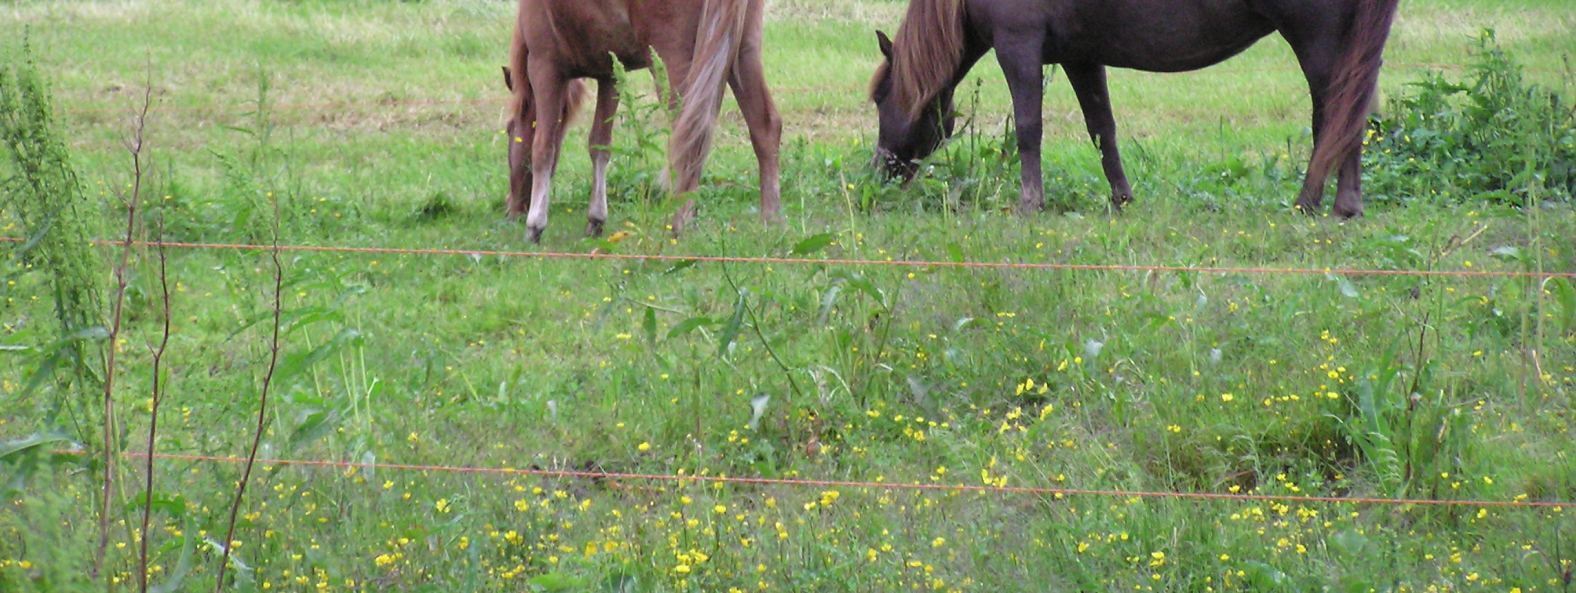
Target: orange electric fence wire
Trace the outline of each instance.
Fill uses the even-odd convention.
[[[1321,275],[1419,277],[1520,278],[1576,277],[1576,272],[1534,272],[1455,270],[1391,270],[1369,269],[1228,267],[1208,266],[1202,267],[1125,264],[1079,264],[991,262],[952,262],[912,260],[821,259],[770,257],[543,252],[448,249],[410,249],[406,248],[279,245],[282,252],[300,252],[526,258],[536,259],[653,261],[678,263],[693,262],[799,265],[836,265],[862,267],[940,268],[1093,271],[1182,272],[1269,275]],[[268,245],[216,243],[163,242],[163,247],[183,249],[266,251],[274,248]],[[0,237],[0,243],[21,243],[26,239],[15,237]],[[155,247],[160,243],[134,240],[132,246]],[[123,245],[121,241],[97,240],[96,245]]]
[[[345,109],[367,107],[417,107],[421,106],[502,104],[507,99],[501,96],[496,98],[474,99],[389,100],[385,101],[351,102],[289,103],[269,106],[271,110]],[[803,94],[833,92],[862,92],[868,89],[863,85],[834,85],[836,86],[787,87],[774,90],[778,94]],[[231,105],[155,106],[151,111],[170,112],[236,111],[255,108],[253,105]],[[1210,73],[1231,74],[1300,71],[1297,67],[1281,67],[1239,68],[1222,68],[1199,71]],[[1413,63],[1387,64],[1388,68],[1447,70],[1464,70],[1464,66],[1448,64]],[[62,114],[118,113],[126,110],[115,108],[83,108],[62,110]],[[1552,69],[1528,69],[1524,72],[1552,74],[1564,74],[1564,71]]]
[[[827,480],[604,472],[589,471],[468,467],[410,464],[368,463],[283,459],[257,459],[256,463],[264,465],[390,470],[620,480],[730,484],[771,485],[802,487],[829,487],[898,490],[1070,496],[1248,501],[1253,502],[1322,503],[1489,508],[1548,508],[1561,509],[1573,503],[1548,501],[1521,501],[1406,499],[1359,497],[1306,496],[1158,491],[1133,491],[1089,489],[954,485],[944,484],[868,482],[845,480]],[[244,463],[246,459],[237,457],[173,454],[152,454],[153,459],[223,463]],[[125,457],[148,458],[148,454],[140,452],[126,452]]]

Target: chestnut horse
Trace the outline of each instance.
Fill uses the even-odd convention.
[[[1344,218],[1361,215],[1360,161],[1362,137],[1398,0],[912,0],[895,40],[878,31],[879,48],[886,57],[873,79],[870,98],[877,104],[881,127],[875,164],[893,176],[912,177],[916,161],[932,154],[951,131],[952,96],[956,86],[987,50],[995,49],[1013,99],[1021,166],[1020,212],[1043,208],[1041,161],[1043,64],[1061,64],[1078,98],[1091,139],[1102,153],[1102,164],[1117,208],[1132,200],[1132,191],[1122,168],[1106,81],[1106,66],[1161,72],[1189,71],[1213,65],[1238,54],[1272,32],[1280,32],[1294,51],[1311,91],[1314,149],[1296,207],[1308,215],[1319,211],[1330,169],[1339,163],[1339,180],[1334,213]]]
[[[586,93],[581,79],[590,78],[598,81],[596,113],[589,139],[594,179],[587,234],[599,235],[607,218],[606,172],[611,155],[609,147],[618,100],[614,77],[614,58],[629,70],[648,68],[653,50],[667,68],[674,122],[669,148],[669,171],[674,195],[688,198],[674,216],[672,227],[677,234],[694,215],[695,203],[690,195],[697,188],[712,141],[725,84],[732,89],[742,111],[760,167],[761,215],[769,219],[779,210],[779,153],[781,121],[766,84],[762,59],[763,0],[520,0],[510,66],[504,68],[505,83],[514,94],[508,121],[510,180],[507,208],[511,220],[526,212],[529,238],[537,243],[548,222],[549,190],[567,124]]]

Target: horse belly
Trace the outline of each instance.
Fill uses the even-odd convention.
[[[1062,19],[1063,31],[1051,33],[1064,58],[1101,63],[1109,66],[1159,72],[1173,72],[1195,70],[1219,63],[1242,52],[1276,29],[1268,19],[1252,11],[1246,3],[1236,0],[1085,0],[1072,19]]]

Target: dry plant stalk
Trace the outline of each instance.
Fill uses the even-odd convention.
[[[231,508],[226,535],[223,545],[215,593],[221,593],[224,587],[226,571],[233,546],[233,539],[239,511],[256,459],[262,436],[265,430],[268,399],[279,356],[282,307],[282,288],[284,276],[280,255],[279,230],[279,208],[277,199],[273,203],[274,213],[272,235],[271,257],[274,268],[274,288],[272,310],[272,331],[269,343],[270,359],[261,388],[261,395],[252,442]]]
[[[148,546],[155,475],[154,470],[154,457],[160,407],[162,402],[165,388],[161,378],[162,362],[167,349],[171,332],[171,295],[167,279],[167,259],[164,245],[163,222],[161,217],[155,244],[159,266],[158,278],[160,285],[163,319],[161,340],[157,347],[149,345],[153,357],[152,372],[153,376],[150,412],[150,425],[147,433],[145,476],[145,489],[143,501],[143,514],[140,532],[139,572],[141,593],[147,593],[149,575]]]
[[[111,502],[113,494],[116,453],[113,446],[115,422],[113,393],[116,367],[115,359],[122,318],[125,294],[128,284],[127,272],[131,250],[134,244],[143,172],[142,155],[146,118],[150,108],[152,91],[150,83],[145,85],[140,110],[133,115],[131,136],[127,139],[125,147],[130,154],[133,168],[133,184],[130,196],[120,196],[127,210],[125,235],[121,245],[121,259],[115,270],[116,288],[106,356],[103,401],[103,480],[99,546],[93,573],[96,579],[101,573],[108,550]]]

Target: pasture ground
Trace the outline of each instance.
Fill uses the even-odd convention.
[[[1576,343],[1554,282],[1509,278],[766,265],[340,253],[286,253],[282,361],[266,414],[263,458],[945,485],[1498,501],[1576,501],[1576,448],[1572,444]],[[1214,70],[1172,76],[1113,71],[1113,97],[1138,204],[1117,217],[1104,211],[1106,187],[1066,82],[1053,79],[1046,101],[1047,214],[1012,217],[1017,174],[1000,149],[1007,94],[988,57],[959,94],[975,125],[913,189],[886,188],[865,172],[875,122],[863,89],[876,58],[872,28],[895,28],[902,4],[875,0],[775,0],[768,26],[768,75],[785,118],[784,223],[761,224],[754,209],[754,166],[736,109],[727,107],[696,230],[674,242],[661,229],[672,206],[652,194],[663,121],[648,98],[625,109],[614,166],[611,241],[580,237],[589,180],[583,124],[570,133],[544,244],[536,248],[500,216],[505,180],[501,77],[513,5],[493,0],[0,2],[0,42],[11,52],[26,29],[96,211],[94,236],[123,236],[126,116],[150,72],[157,108],[148,123],[147,201],[169,240],[266,244],[277,203],[280,242],[294,245],[639,254],[1282,268],[1576,271],[1576,222],[1569,197],[1527,210],[1472,196],[1371,195],[1366,218],[1347,222],[1288,213],[1308,145],[1306,90],[1288,49],[1276,36]],[[1566,591],[1576,565],[1576,509],[1484,508],[612,480],[263,464],[253,473],[235,539],[234,588],[249,591],[1047,591]],[[246,454],[268,359],[274,267],[265,252],[170,249],[167,274],[173,297],[159,452],[225,456]],[[1561,0],[1498,2],[1404,1],[1382,85],[1393,96],[1434,70],[1458,78],[1482,28],[1492,27],[1532,80],[1571,96],[1576,9]],[[0,522],[0,591],[102,590],[87,574],[97,552],[97,465],[69,455],[34,468],[19,454],[0,459],[11,480]],[[11,443],[58,428],[91,446],[100,417],[80,387],[29,386],[56,331],[47,277],[15,259],[0,311],[0,438]],[[161,460],[156,466],[151,581],[174,590],[212,589],[238,465]],[[115,386],[123,449],[140,451],[149,423],[151,351],[164,325],[155,251],[134,252]],[[120,465],[106,573],[115,590],[134,589],[141,460]],[[23,233],[10,207],[0,213],[5,236]]]

